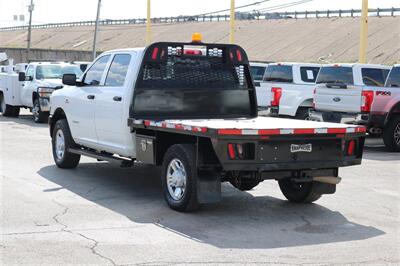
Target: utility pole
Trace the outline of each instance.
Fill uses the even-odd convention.
[[[101,5],[101,0],[98,0],[97,12],[96,19],[94,35],[93,44],[93,61],[96,57],[96,47],[98,31],[99,21]]]
[[[368,43],[368,0],[362,0],[362,11],[360,27],[360,36],[359,57],[359,63],[366,63],[366,55]]]
[[[234,39],[235,21],[235,0],[231,0],[230,18],[230,28],[229,41],[232,45],[234,43]]]
[[[147,12],[146,29],[146,45],[150,45],[151,41],[152,41],[151,34],[151,0],[147,0]]]
[[[31,40],[31,36],[32,18],[32,14],[34,9],[34,5],[33,0],[31,0],[29,7],[28,5],[28,10],[30,14],[29,21],[28,29],[27,46],[27,60],[28,62],[30,58]]]

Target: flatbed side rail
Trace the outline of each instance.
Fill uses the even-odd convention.
[[[136,119],[128,118],[128,126],[132,129],[138,128],[158,130],[175,133],[185,134],[199,136],[221,137],[238,136],[278,136],[289,135],[287,136],[296,135],[343,135],[354,134],[362,136],[366,135],[366,127],[362,126],[339,128],[287,128],[265,129],[251,129],[221,128],[217,129],[213,128],[195,126],[178,123],[172,123],[165,121],[157,121]]]

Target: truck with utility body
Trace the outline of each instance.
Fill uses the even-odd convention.
[[[122,166],[132,166],[135,162],[162,167],[161,180],[164,197],[171,208],[180,211],[194,211],[202,204],[221,201],[221,182],[229,182],[240,190],[250,190],[266,179],[277,180],[283,193],[288,200],[295,202],[313,202],[324,194],[333,194],[340,180],[338,167],[361,164],[365,133],[365,128],[361,126],[284,119],[257,116],[257,99],[246,52],[237,45],[220,44],[160,42],[145,48],[115,50],[101,54],[78,80],[75,75],[64,75],[63,80],[65,87],[54,92],[51,97],[49,125],[55,164],[61,168],[77,168],[81,155],[117,163]]]
[[[12,65],[10,64],[6,73],[0,73],[0,106],[3,116],[18,117],[20,108],[26,108],[30,109],[33,115],[34,122],[38,123],[47,122],[50,106],[49,101],[51,93],[55,90],[62,88],[62,75],[68,73],[72,73],[79,76],[82,72],[78,66],[67,63],[49,62],[33,62],[28,64],[25,71],[16,71]]]
[[[277,117],[294,118],[303,120],[307,120],[309,116],[309,110],[312,106],[313,92],[315,87],[315,83],[319,70],[321,66],[319,64],[299,63],[274,63],[269,65],[264,76],[263,81],[257,89],[257,96],[258,104],[260,109],[268,109],[271,116]]]
[[[314,109],[310,113],[310,118],[315,121],[336,122],[366,126],[369,134],[373,136],[382,137],[387,148],[391,151],[400,151],[400,82],[400,65],[395,65],[390,72],[390,67],[379,65],[357,64],[342,64],[340,65],[334,65],[324,66],[321,70],[317,80],[317,86],[315,90],[314,101]]]

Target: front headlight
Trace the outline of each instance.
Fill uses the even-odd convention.
[[[42,87],[38,88],[38,93],[40,97],[47,97],[45,98],[51,97],[49,96],[53,93],[54,89],[52,88],[45,88]]]

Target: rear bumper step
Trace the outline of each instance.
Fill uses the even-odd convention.
[[[313,181],[319,182],[322,183],[330,184],[335,185],[339,184],[341,182],[341,178],[340,177],[328,176],[316,176],[318,177],[313,177]]]

